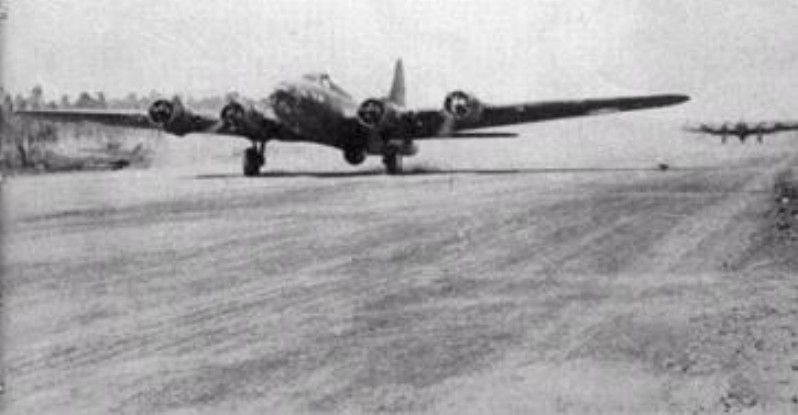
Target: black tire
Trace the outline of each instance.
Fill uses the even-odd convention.
[[[365,151],[357,149],[348,149],[344,151],[344,158],[349,164],[354,165],[360,165],[365,161],[366,157]]]
[[[243,162],[243,172],[244,176],[249,177],[258,176],[260,173],[260,169],[264,163],[264,157],[258,153],[257,149],[253,147],[247,149],[244,153]]]

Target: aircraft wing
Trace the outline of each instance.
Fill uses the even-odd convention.
[[[147,111],[139,110],[84,110],[80,109],[60,110],[25,110],[14,112],[19,116],[57,122],[90,122],[120,127],[154,129],[162,130],[172,134],[180,136],[192,133],[203,133],[238,136],[254,140],[267,140],[273,138],[297,139],[296,135],[282,125],[278,121],[251,107],[247,107],[237,102],[228,103],[219,115],[197,113],[185,108],[177,98],[170,101],[160,100],[153,103]]]
[[[55,122],[89,122],[119,127],[163,130],[179,136],[191,133],[206,133],[240,135],[228,130],[218,117],[206,114],[198,114],[187,111],[182,111],[176,115],[163,118],[161,122],[155,121],[150,113],[140,110],[93,110],[72,109],[68,110],[25,110],[17,111],[13,114],[23,117]]]
[[[76,110],[27,110],[15,111],[15,114],[24,117],[40,119],[48,121],[61,122],[92,122],[115,126],[135,128],[159,128],[157,124],[151,122],[145,111],[129,110]]]
[[[415,113],[416,127],[412,138],[455,138],[458,131],[545,121],[565,118],[609,114],[619,112],[639,110],[675,105],[688,101],[689,97],[682,95],[653,95],[651,96],[641,96],[565,101],[534,102],[505,105],[497,105],[481,104],[472,100],[470,114],[460,117],[453,115],[453,111],[422,111]],[[475,137],[480,132],[474,132]]]
[[[220,114],[211,114],[196,112],[184,107],[178,97],[171,100],[157,100],[146,110],[121,110],[89,109],[23,110],[14,112],[19,116],[57,122],[90,122],[120,127],[154,129],[164,130],[169,133],[180,136],[191,133],[207,133],[240,136],[258,140],[274,136],[282,131],[277,121],[265,116],[251,106],[247,107],[237,102],[230,102],[225,106]]]

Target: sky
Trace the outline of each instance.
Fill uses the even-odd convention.
[[[319,0],[7,0],[10,18],[2,24],[2,85],[10,91],[26,91],[40,83],[51,98],[66,92],[74,97],[81,91],[103,91],[109,96],[157,91],[195,95],[221,94],[234,90],[255,98],[266,96],[277,82],[308,72],[326,71],[358,98],[386,94],[395,58],[403,57],[407,73],[408,100],[411,105],[439,105],[447,91],[465,88],[489,103],[661,93],[685,93],[694,97],[690,104],[669,112],[672,116],[719,119],[778,118],[798,119],[798,2],[787,0]]]

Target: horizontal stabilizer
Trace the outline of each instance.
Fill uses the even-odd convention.
[[[481,138],[514,138],[520,135],[516,133],[502,132],[456,132],[440,138],[453,138],[458,139]]]

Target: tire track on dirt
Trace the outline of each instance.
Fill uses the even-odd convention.
[[[754,174],[733,193],[729,194],[680,221],[668,234],[659,241],[656,247],[631,268],[632,272],[666,273],[679,269],[684,259],[698,251],[701,244],[709,238],[714,237],[712,242],[716,252],[723,251],[730,257],[737,255],[749,245],[743,237],[731,238],[718,233],[719,230],[732,228],[732,222],[754,204],[762,203],[764,199],[769,199],[769,192],[777,175],[797,161],[798,157],[792,156],[783,156],[776,162],[768,161],[769,166]],[[724,262],[725,258],[710,258],[704,257],[705,267],[716,269]],[[694,272],[701,267],[693,263],[690,267]]]

